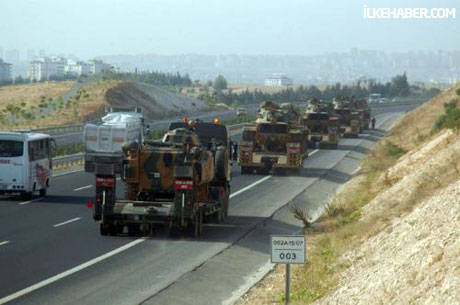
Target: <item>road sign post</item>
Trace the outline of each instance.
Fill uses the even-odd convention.
[[[285,304],[289,304],[290,294],[290,264],[305,264],[306,260],[306,239],[305,235],[271,235],[270,239],[271,243],[270,249],[271,259],[271,263],[282,263],[286,264],[286,277],[285,300]]]

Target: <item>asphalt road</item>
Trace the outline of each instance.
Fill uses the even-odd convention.
[[[93,195],[94,176],[81,172],[55,177],[47,197],[28,202],[6,197],[0,201],[0,304],[9,301],[13,304],[138,304],[144,302],[150,304],[211,304],[224,302],[243,286],[245,279],[266,265],[266,250],[258,241],[266,240],[269,233],[281,229],[289,233],[299,228],[281,221],[273,223],[272,216],[309,186],[320,180],[323,174],[338,164],[365,139],[341,139],[340,149],[312,151],[304,166],[304,170],[300,176],[274,176],[240,175],[235,167],[231,190],[232,194],[228,217],[222,225],[205,225],[203,236],[195,240],[187,238],[170,239],[166,230],[159,230],[152,236],[138,239],[125,236],[113,237],[103,237],[99,235],[98,224],[91,219],[91,212],[85,204]],[[386,128],[399,114],[390,113],[377,116],[377,125]],[[119,181],[118,193],[122,195],[123,185]],[[269,221],[270,225],[260,231],[261,226]]]

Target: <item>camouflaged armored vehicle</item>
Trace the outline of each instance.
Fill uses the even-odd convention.
[[[96,182],[96,204],[94,208],[94,219],[101,220],[100,229],[102,235],[122,233],[126,225],[130,234],[152,231],[155,224],[168,224],[172,232],[187,231],[195,237],[201,234],[203,220],[220,223],[227,214],[230,190],[230,140],[226,126],[207,123],[197,123],[192,126],[184,123],[172,123],[161,141],[147,141],[142,144],[133,142],[123,145],[123,172],[122,179],[125,183],[125,197],[122,201],[115,198],[115,177],[111,171],[97,173]]]
[[[361,117],[361,131],[364,130],[368,130],[370,125],[371,115],[370,108],[367,100],[365,99],[356,99],[358,100],[353,100],[354,106],[354,107],[360,115]]]
[[[330,104],[323,102],[316,98],[313,98],[308,101],[305,111],[304,125],[308,127],[309,131],[308,146],[314,148],[336,148],[340,137],[338,118],[330,114]]]
[[[303,160],[308,157],[307,149],[308,137],[308,129],[300,125],[300,117],[298,112],[290,103],[285,103],[280,106],[270,102],[265,102],[261,104],[256,122],[243,128],[243,137],[239,147],[239,154],[238,163],[241,167],[241,173],[246,174],[250,174],[254,172],[265,174],[269,173],[272,169],[277,173],[288,170],[297,170],[301,168],[303,164]]]
[[[347,97],[339,97],[333,99],[334,109],[334,116],[338,117],[338,121],[340,126],[340,131],[344,137],[350,137],[357,138],[361,130],[362,124],[362,115],[355,109],[353,104],[351,100]]]

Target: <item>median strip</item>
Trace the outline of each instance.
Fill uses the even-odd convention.
[[[58,227],[69,223],[74,222],[81,219],[81,217],[77,217],[72,219],[53,225],[53,227]]]

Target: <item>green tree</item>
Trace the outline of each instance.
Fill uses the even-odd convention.
[[[227,82],[223,75],[218,75],[218,76],[215,80],[213,86],[215,90],[220,91],[227,88]]]

